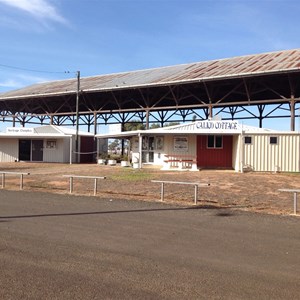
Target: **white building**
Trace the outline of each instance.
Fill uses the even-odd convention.
[[[163,128],[109,134],[97,135],[96,138],[125,138],[130,140],[132,157],[132,163],[138,163],[140,168],[144,164],[149,164],[161,166],[163,170],[178,169],[185,169],[196,170],[205,168],[226,169],[232,169],[238,172],[242,172],[246,170],[273,172],[300,172],[300,133],[277,131],[242,125],[235,121],[206,120],[191,123]]]
[[[76,146],[76,130],[68,128],[51,125],[32,128],[23,128],[15,127],[7,128],[5,133],[0,133],[0,162],[15,162],[20,161],[43,162],[57,162],[61,163],[86,162],[90,162],[94,161],[94,138],[93,134],[84,132],[78,132],[78,153],[75,152]]]

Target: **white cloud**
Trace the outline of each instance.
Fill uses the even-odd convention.
[[[0,80],[0,93],[3,92],[7,91],[24,87],[32,84],[45,82],[50,80],[47,78],[25,74],[20,73],[16,75],[8,74],[2,75],[0,72],[0,78],[5,76],[6,77],[10,77],[2,81]]]
[[[29,74],[18,74],[17,77],[21,80],[25,82],[32,83],[39,83],[47,81],[49,81],[49,79],[44,77],[28,75]]]
[[[45,0],[0,0],[0,3],[13,7],[26,12],[30,14],[36,18],[42,20],[48,20],[66,24],[68,22],[67,21],[64,17],[60,15],[56,8]]]
[[[0,80],[0,87],[3,88],[16,88],[20,86],[20,82],[16,82],[18,81],[11,79],[6,80],[1,82]]]

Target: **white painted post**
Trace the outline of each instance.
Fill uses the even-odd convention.
[[[164,199],[164,182],[162,182],[161,185],[161,200],[163,203]]]
[[[20,190],[24,189],[23,188],[23,174],[20,174]]]
[[[70,177],[70,195],[72,193],[73,189],[73,177]]]
[[[239,134],[239,161],[241,162],[239,168],[240,168],[240,172],[243,173],[244,173],[244,158],[245,146],[244,142],[245,144],[243,130],[242,128],[242,132],[240,136]],[[243,124],[242,125],[243,127]]]
[[[73,150],[72,147],[73,149],[72,144],[73,146],[72,139],[72,135],[70,138],[70,147],[69,160],[69,164],[72,164],[72,154]]]
[[[5,186],[5,173],[2,173],[2,188],[6,187]]]
[[[139,165],[139,169],[143,168],[142,167],[142,136],[143,135],[139,134],[139,163],[138,161]]]
[[[279,191],[284,192],[289,192],[293,193],[293,205],[294,215],[297,215],[297,193],[299,193],[300,191],[300,189],[279,189]]]
[[[294,213],[296,216],[297,212],[297,192],[294,192]]]
[[[94,181],[94,196],[96,196],[97,190],[97,178],[95,178]]]
[[[199,185],[195,184],[195,193],[194,204],[197,205],[197,200],[198,190],[198,186]]]

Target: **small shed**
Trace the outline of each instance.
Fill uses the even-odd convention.
[[[300,136],[298,132],[285,132],[243,125],[235,121],[211,120],[204,120],[195,122],[162,128],[109,134],[97,135],[96,138],[125,138],[130,140],[130,150],[133,163],[138,163],[140,168],[144,164],[150,164],[160,166],[164,170],[196,170],[208,168],[211,169],[232,169],[238,172],[244,172],[245,170],[275,172],[279,171],[286,172],[300,172]]]
[[[33,128],[13,127],[6,128],[6,133],[0,133],[0,162],[16,162],[20,161],[37,162],[77,163],[86,163],[95,161],[94,142],[94,135],[90,133],[79,131],[78,134],[78,153],[75,152],[76,146],[76,130],[70,128],[51,125],[47,125]]]

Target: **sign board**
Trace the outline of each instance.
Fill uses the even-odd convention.
[[[111,134],[120,133],[122,130],[121,124],[112,124],[108,126],[108,132]]]
[[[6,128],[6,133],[11,134],[23,134],[21,135],[26,134],[24,135],[29,134],[34,134],[35,132],[34,133],[34,128],[25,128],[10,127]]]
[[[213,132],[232,133],[237,133],[241,132],[241,128],[237,121],[226,121],[210,120],[206,120],[204,121],[199,121],[195,123],[195,129],[200,131]]]
[[[185,136],[175,136],[174,139],[174,151],[177,152],[187,152],[188,150],[188,138]]]

